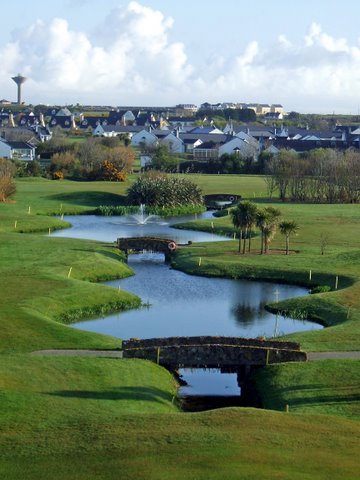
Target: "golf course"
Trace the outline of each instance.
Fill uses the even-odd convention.
[[[300,343],[302,350],[313,353],[330,352],[329,358],[304,362],[269,365],[258,370],[252,377],[264,408],[227,408],[187,414],[180,409],[176,379],[165,369],[149,361],[100,357],[33,355],[40,350],[121,350],[121,339],[72,328],[71,323],[141,306],[144,300],[129,292],[103,285],[98,282],[128,277],[133,274],[115,243],[55,237],[53,231],[71,226],[62,215],[92,214],[97,207],[123,204],[127,190],[137,176],[132,174],[126,182],[79,182],[38,178],[16,178],[16,193],[0,206],[0,478],[6,480],[116,480],[214,479],[353,480],[359,479],[360,409],[360,359],[356,357],[360,349],[360,204],[305,204],[281,202],[267,196],[266,183],[261,176],[239,175],[188,175],[206,194],[238,195],[255,203],[260,209],[270,206],[280,209],[282,218],[296,222],[299,228],[290,238],[289,255],[285,255],[285,237],[278,231],[271,242],[269,254],[260,254],[260,232],[255,228],[250,252],[239,253],[237,233],[229,212],[209,220],[197,220],[177,227],[229,235],[229,241],[193,244],[178,248],[171,258],[171,267],[192,275],[268,281],[305,286],[314,294],[269,304],[267,308],[285,316],[310,319],[322,325],[323,329],[294,333],[280,338]]]

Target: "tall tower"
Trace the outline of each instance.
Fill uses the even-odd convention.
[[[12,79],[17,85],[17,102],[20,106],[21,102],[21,87],[23,83],[28,79],[20,74],[16,75],[18,76],[12,77]]]

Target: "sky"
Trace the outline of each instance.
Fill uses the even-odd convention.
[[[16,1],[0,0],[2,23],[0,31],[0,99],[17,100],[16,84],[10,78],[18,73],[28,77],[22,89],[22,98],[26,103],[68,105],[75,104],[123,106],[171,106],[181,103],[194,104],[228,102],[282,104],[287,112],[354,114],[360,113],[360,2],[356,0],[304,0],[297,2],[281,0],[258,0],[254,2],[239,0],[212,1],[208,0],[52,0],[20,0]]]

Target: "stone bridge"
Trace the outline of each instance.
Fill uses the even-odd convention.
[[[146,339],[131,339],[123,342],[123,357],[146,359],[157,363],[169,369],[174,371],[180,368],[218,368],[225,372],[237,372],[244,367],[264,366],[269,364],[307,360],[306,353],[300,350],[300,344],[293,342],[285,342],[274,340],[265,340],[234,337],[204,336],[196,337],[177,337]]]
[[[137,252],[143,252],[143,251],[164,253],[165,257],[165,261],[169,261],[170,255],[176,250],[177,246],[176,242],[174,240],[154,237],[131,237],[127,238],[117,238],[117,245],[120,250],[124,251],[127,256],[130,251]]]

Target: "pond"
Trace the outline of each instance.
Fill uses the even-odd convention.
[[[140,309],[109,315],[103,318],[76,323],[73,327],[126,339],[134,337],[141,338],[206,335],[237,336],[252,338],[262,336],[269,338],[300,331],[323,328],[319,325],[311,322],[287,318],[267,312],[264,307],[267,303],[307,294],[307,289],[300,287],[272,283],[191,276],[171,268],[165,262],[162,254],[145,254],[129,255],[128,263],[136,275],[125,279],[112,281],[104,283],[137,294],[147,306]],[[191,219],[195,216],[172,219],[151,218],[145,225],[138,224],[132,216],[123,217],[70,216],[65,219],[73,224],[72,228],[54,233],[54,235],[114,242],[119,237],[145,236],[149,235],[170,238],[180,243],[229,240],[228,238],[206,233],[174,229],[170,226],[177,222]],[[181,373],[188,384],[180,389],[180,394],[219,395],[240,395],[236,375],[225,375],[218,372],[203,372],[182,370]],[[206,212],[201,218],[209,218],[212,213]]]

